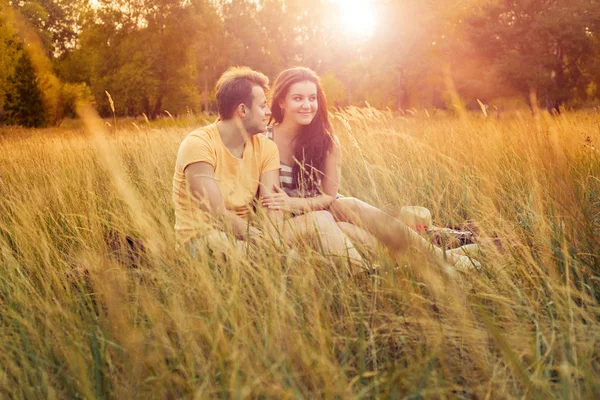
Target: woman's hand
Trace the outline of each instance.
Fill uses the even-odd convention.
[[[278,186],[274,185],[273,187],[275,192],[271,194],[263,196],[262,201],[263,207],[273,210],[293,211],[293,199],[288,196],[283,189],[279,188]]]

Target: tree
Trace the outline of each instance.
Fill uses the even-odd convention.
[[[340,63],[335,69],[341,75],[351,94],[351,100],[356,103],[366,99],[371,105],[378,107],[389,107],[393,109],[406,109],[417,104],[422,104],[426,98],[429,103],[442,90],[440,81],[441,73],[441,55],[436,46],[437,39],[446,25],[445,21],[449,18],[448,6],[444,2],[437,0],[408,0],[402,1],[380,0],[375,2],[379,22],[375,33],[369,40],[362,42],[343,43],[340,39],[337,52],[346,54],[335,54]]]
[[[260,8],[258,12],[258,20],[261,34],[260,38],[265,72],[273,76],[277,75],[283,69],[301,64],[325,74],[331,52],[337,49],[332,30],[331,16],[335,7],[330,0],[265,0],[260,3]]]
[[[6,124],[13,125],[20,125],[28,127],[41,127],[46,123],[43,96],[37,82],[35,71],[30,58],[26,52],[20,51],[20,55],[17,60],[13,73],[9,77],[7,81],[7,89],[5,94],[4,113],[4,120]]]
[[[12,4],[36,31],[41,40],[47,56],[50,58],[63,54],[71,49],[75,46],[78,34],[81,28],[81,16],[87,10],[88,5],[86,0],[31,0],[27,1],[13,1]]]
[[[193,10],[194,22],[196,29],[195,40],[192,41],[192,50],[195,56],[198,75],[196,86],[201,95],[203,106],[205,112],[216,108],[216,100],[213,87],[221,72],[225,70],[228,66],[231,58],[231,48],[229,39],[226,34],[223,20],[220,16],[212,1],[208,0],[191,0]]]
[[[504,0],[500,1],[487,1],[482,5],[473,9],[467,20],[466,38],[481,56],[489,61],[502,78],[504,83],[509,85],[525,96],[532,90],[536,91],[539,98],[546,107],[556,109],[570,99],[581,95],[590,82],[590,78],[585,75],[585,66],[599,56],[593,50],[600,22],[600,2],[596,0],[573,0],[568,2],[556,0]]]
[[[348,92],[346,87],[342,81],[333,73],[329,72],[321,76],[320,79],[322,87],[326,94],[327,101],[330,106],[342,106],[347,105],[348,101]]]
[[[0,103],[3,108],[2,122],[30,126],[41,126],[48,123],[54,124],[58,121],[60,97],[60,83],[52,73],[50,61],[45,56],[39,38],[26,20],[8,4],[0,2],[0,27],[4,38],[2,46],[6,51],[0,59],[7,66],[0,75],[3,82]]]
[[[192,110],[199,110],[199,99],[197,87],[197,67],[193,45],[197,33],[192,5],[186,1],[172,0],[137,0],[120,2],[103,1],[100,8],[84,27],[85,31],[81,39],[81,48],[90,51],[90,83],[101,113],[109,115],[110,109],[104,91],[111,93],[118,115],[136,115],[144,113],[153,120],[166,109],[173,114],[183,112],[188,108]]]
[[[6,23],[0,15],[0,121],[4,120],[4,106],[6,93],[8,89],[9,78],[14,75],[14,69],[16,65],[16,62],[21,55],[22,50],[18,46],[18,39],[12,27]],[[2,11],[2,7],[0,4],[0,11]]]

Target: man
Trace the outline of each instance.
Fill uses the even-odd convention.
[[[261,236],[262,231],[248,223],[255,196],[270,193],[279,181],[279,157],[276,145],[260,133],[264,132],[271,113],[267,106],[265,92],[268,85],[268,77],[247,67],[234,67],[225,72],[218,81],[216,95],[220,119],[216,123],[194,130],[181,143],[178,153],[173,183],[173,199],[175,207],[177,242],[193,252],[196,239],[216,234],[212,222],[218,222],[217,231],[230,231],[240,240],[251,241]],[[266,211],[273,221],[283,221],[281,211]],[[224,233],[219,233],[218,238],[225,238]]]

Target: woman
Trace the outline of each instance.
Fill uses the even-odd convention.
[[[284,210],[300,215],[307,212],[322,210],[328,210],[332,213],[341,229],[353,242],[372,247],[376,246],[378,240],[393,250],[402,251],[410,247],[416,248],[430,256],[437,262],[443,262],[445,252],[431,244],[403,223],[384,212],[358,199],[339,196],[338,191],[341,173],[341,147],[337,138],[332,132],[328,116],[326,100],[317,75],[308,68],[297,67],[283,71],[277,78],[272,91],[271,118],[267,135],[278,145],[281,165],[280,180],[282,189],[262,200],[263,206],[278,210]],[[469,258],[449,251],[446,256],[450,263],[461,269],[467,269],[474,264]]]

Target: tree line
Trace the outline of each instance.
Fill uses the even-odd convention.
[[[81,99],[92,102],[101,115],[145,116],[152,120],[168,112],[174,115],[214,110],[214,84],[219,75],[231,65],[247,65],[273,78],[283,69],[300,64],[319,72],[331,105],[364,104],[396,110],[414,107],[452,108],[456,93],[466,107],[476,107],[478,103],[507,104],[534,100],[545,108],[576,107],[598,104],[600,77],[600,0],[466,0],[455,2],[436,0],[371,0],[377,21],[373,34],[368,37],[343,33],[338,16],[345,3],[319,0],[0,0],[0,124],[36,126],[57,125],[64,117],[74,115],[75,102]]]

